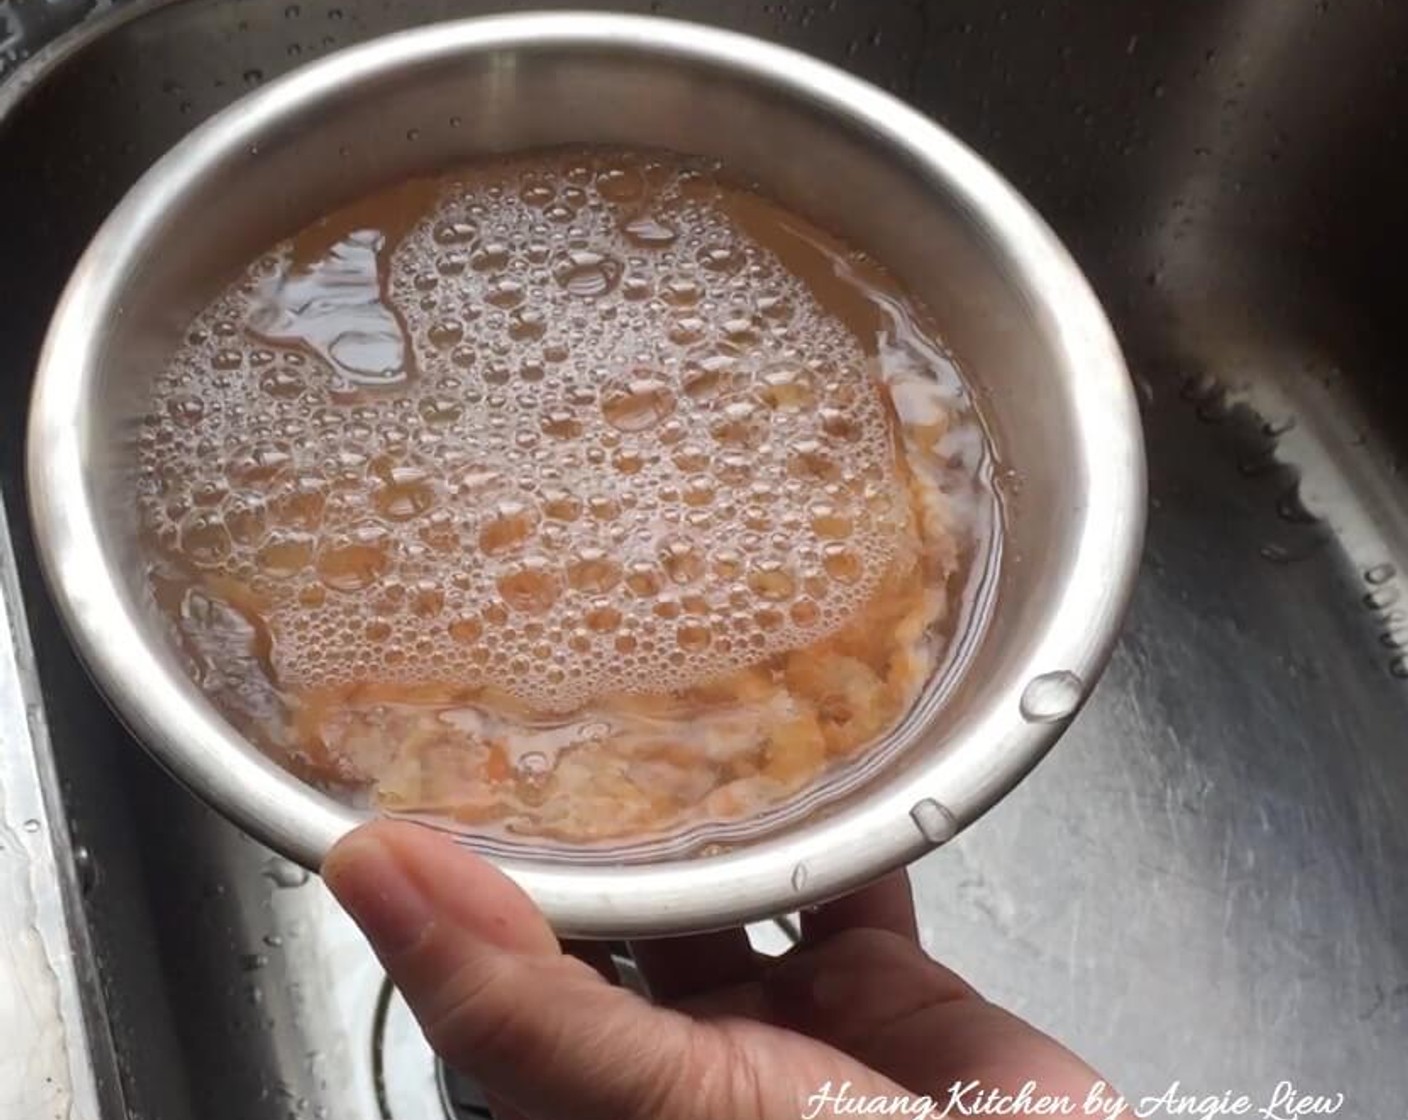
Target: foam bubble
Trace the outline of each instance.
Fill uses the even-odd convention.
[[[309,267],[283,247],[201,315],[160,382],[157,403],[139,441],[147,527],[201,570],[232,580],[258,573],[258,608],[273,638],[272,660],[283,687],[315,690],[367,677],[403,684],[445,679],[499,688],[537,710],[568,710],[606,693],[683,690],[776,654],[815,643],[847,623],[914,546],[915,528],[898,468],[895,427],[858,341],[784,265],[729,216],[710,168],[623,163],[584,177],[571,161],[550,154],[502,163],[445,185],[438,203],[392,247],[356,229]],[[370,255],[378,246],[379,286],[370,282]]]

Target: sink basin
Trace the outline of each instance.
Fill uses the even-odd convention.
[[[1235,1090],[1265,1101],[1283,1079],[1308,1093],[1346,1093],[1345,1116],[1397,1115],[1408,1032],[1408,561],[1408,393],[1396,331],[1408,234],[1408,6],[1372,0],[1243,0],[1219,5],[1103,0],[998,6],[984,0],[601,5],[711,20],[796,45],[878,82],[931,113],[1005,172],[1065,237],[1107,305],[1141,389],[1152,492],[1145,570],[1127,630],[1104,681],[1058,749],[997,810],[913,869],[927,945],[985,991],[1076,1047],[1129,1095]],[[38,51],[39,42],[90,5],[0,4],[0,42],[30,31],[27,44],[0,52],[0,347],[0,468],[17,575],[29,634],[10,660],[40,680],[25,739],[63,803],[55,858],[64,889],[86,1023],[89,1093],[74,1115],[250,1120],[328,1116],[346,1120],[473,1114],[465,1086],[444,1082],[360,941],[317,883],[218,820],[159,772],[113,719],[76,664],[38,581],[18,476],[28,381],[51,306],[84,242],[126,187],[183,132],[248,88],[335,47],[411,23],[528,5],[421,0],[119,2]]]

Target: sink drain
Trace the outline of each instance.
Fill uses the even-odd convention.
[[[408,1006],[389,981],[383,980],[379,990],[374,1012],[371,1049],[372,1075],[378,1116],[383,1120],[479,1120],[492,1114],[480,1103],[478,1112],[473,1110],[476,1099],[463,1079],[444,1069],[427,1043]]]
[[[442,1116],[449,1120],[492,1120],[492,1114],[477,1084],[445,1066],[431,1050],[409,1008],[389,981],[383,980],[379,991],[374,1014],[372,1048],[372,1072],[380,1120],[432,1120]]]

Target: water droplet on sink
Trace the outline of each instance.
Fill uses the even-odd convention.
[[[240,965],[242,970],[246,972],[254,972],[259,970],[266,966],[268,962],[268,958],[263,954],[259,953],[253,954],[245,954],[240,957]]]
[[[280,888],[289,889],[300,887],[306,884],[310,878],[310,873],[305,869],[281,857],[273,857],[266,863],[263,873],[264,877]]]
[[[85,896],[89,894],[97,884],[98,874],[96,863],[90,849],[84,845],[79,845],[74,848],[73,858],[80,889]]]
[[[1322,538],[1315,538],[1309,541],[1293,546],[1272,542],[1260,546],[1258,552],[1261,557],[1271,563],[1286,565],[1297,563],[1309,559],[1319,551],[1323,543]]]
[[[1019,707],[1024,718],[1032,722],[1054,722],[1068,717],[1076,710],[1082,697],[1083,685],[1081,679],[1073,672],[1062,670],[1040,675],[1029,682],[1021,697]]]
[[[1392,564],[1382,563],[1367,569],[1364,573],[1364,579],[1369,583],[1375,585],[1384,584],[1394,577],[1396,570]]]
[[[1396,604],[1400,597],[1398,588],[1390,586],[1382,586],[1368,593],[1363,598],[1363,603],[1369,610],[1383,610]]]
[[[932,844],[942,844],[951,839],[957,833],[957,822],[951,811],[933,799],[925,799],[916,803],[910,810],[910,816],[924,838]]]
[[[1180,396],[1184,399],[1194,403],[1216,397],[1221,391],[1219,383],[1214,377],[1206,373],[1197,373],[1185,378],[1180,389]]]
[[[1274,446],[1257,450],[1238,457],[1236,467],[1239,473],[1244,477],[1253,478],[1267,474],[1279,468],[1281,464],[1277,457]]]
[[[29,819],[24,822],[22,827],[25,832],[33,834],[39,832],[41,827],[40,822],[36,819]]]
[[[805,887],[809,877],[809,869],[805,863],[798,863],[794,869],[791,876],[791,886],[794,891],[801,892]]]
[[[1319,517],[1307,509],[1303,502],[1298,485],[1294,485],[1282,494],[1276,503],[1276,510],[1279,517],[1292,524],[1313,524],[1319,521]]]
[[[1400,655],[1393,660],[1390,664],[1390,671],[1393,676],[1402,679],[1408,679],[1408,655]]]

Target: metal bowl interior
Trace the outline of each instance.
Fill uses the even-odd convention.
[[[88,247],[55,314],[36,381],[29,429],[29,497],[46,572],[74,639],[98,683],[139,739],[182,781],[263,841],[311,868],[362,816],[292,777],[242,739],[186,677],[145,594],[133,509],[134,436],[155,374],[192,317],[250,258],[335,206],[409,176],[432,173],[484,154],[583,141],[651,146],[716,157],[883,263],[927,305],[970,379],[1003,464],[1006,525],[995,609],[948,696],[926,695],[900,732],[912,739],[893,764],[835,809],[723,856],[626,867],[532,859],[501,859],[564,934],[632,937],[722,926],[834,896],[945,841],[1006,793],[1052,744],[1104,665],[1133,585],[1144,523],[1144,461],[1137,409],[1119,350],[1097,301],[1055,236],[995,172],[937,126],[882,92],[817,61],[749,38],[674,22],[621,16],[550,14],[479,19],[417,29],[354,48],[295,72],[236,103],[180,143],[134,187]]]

